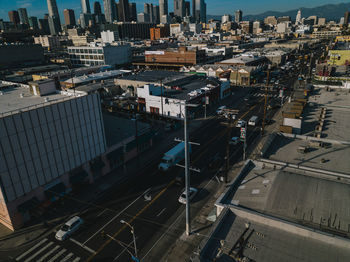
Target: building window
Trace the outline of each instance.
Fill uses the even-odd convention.
[[[103,54],[102,49],[98,49],[98,54],[102,54],[102,52]]]
[[[159,108],[154,107],[150,107],[150,113],[153,114],[157,114],[158,116],[159,112]]]

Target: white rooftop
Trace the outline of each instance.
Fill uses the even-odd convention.
[[[100,72],[98,73],[86,75],[75,77],[65,80],[66,83],[70,83],[79,84],[87,82],[90,82],[94,80],[100,80],[108,78],[115,76],[121,75],[132,71],[128,70],[112,70],[110,71]]]
[[[35,96],[30,93],[29,88],[17,86],[12,86],[4,85],[0,84],[0,118],[9,115],[36,108],[63,101],[64,100],[71,99],[74,97],[62,94],[64,93],[54,93],[49,95],[41,96]]]

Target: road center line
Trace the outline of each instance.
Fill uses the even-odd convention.
[[[166,187],[162,190],[146,205],[132,218],[128,221],[127,220],[128,224],[130,224],[139,216],[144,212],[160,197],[167,191],[169,187],[170,187],[174,184],[175,180],[174,178]],[[90,256],[86,261],[88,262],[90,261],[107,246],[112,240],[113,239],[109,239],[104,243],[102,244],[100,248],[96,251],[96,253]],[[127,225],[123,224],[123,225],[113,236],[113,238],[116,238],[122,231],[128,227]]]
[[[163,208],[157,215],[158,218],[166,209],[167,208]]]
[[[95,236],[99,233],[108,225],[119,216],[126,210],[131,206],[147,192],[151,189],[149,188],[131,203],[116,215],[107,223],[103,226],[90,237],[84,242],[81,244],[84,245]]]

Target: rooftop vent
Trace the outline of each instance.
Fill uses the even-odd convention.
[[[22,93],[20,93],[20,98],[23,98],[24,96],[24,94]]]
[[[44,100],[44,102],[49,102],[49,98],[47,97],[45,97]]]

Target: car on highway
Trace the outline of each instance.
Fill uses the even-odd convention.
[[[239,120],[236,125],[236,127],[245,127],[246,125],[246,121],[242,120]]]
[[[62,241],[68,238],[73,233],[79,229],[79,228],[83,223],[83,219],[77,216],[74,216],[74,217],[67,221],[57,232],[55,236],[56,239],[60,241]]]
[[[229,143],[231,145],[236,145],[240,142],[240,138],[238,137],[232,137]]]
[[[189,199],[190,201],[194,198],[198,191],[196,188],[190,187],[189,190]],[[184,189],[180,196],[178,200],[181,204],[186,204],[186,189]]]

